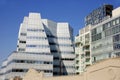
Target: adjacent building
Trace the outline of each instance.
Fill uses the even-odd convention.
[[[75,68],[76,66],[76,74],[79,74],[85,71],[87,66],[88,66],[96,62],[107,58],[118,57],[120,56],[120,7],[117,8],[112,10],[112,5],[105,5],[93,11],[89,16],[91,16],[91,17],[90,21],[94,21],[90,23],[86,26],[81,29],[80,29],[79,33],[80,34],[75,37],[75,50],[76,60],[75,58],[76,63]],[[102,19],[98,17],[104,14],[103,13],[108,12],[109,12],[108,14],[104,15],[103,20],[105,17],[106,16],[110,16],[110,17],[106,19],[99,22],[98,21]],[[104,10],[105,8],[105,12],[104,11],[102,12],[101,9],[102,10]],[[97,20],[98,22],[94,22]],[[99,12],[100,10],[101,13]],[[98,13],[100,14],[96,14]],[[95,17],[96,15],[97,17]]]
[[[85,71],[86,67],[91,65],[91,48],[90,50],[91,46],[90,43],[91,45],[90,41],[91,43],[91,37],[90,36],[91,34],[90,29],[91,31],[91,26],[90,25],[85,27],[81,29],[80,28],[79,35],[75,36],[75,52],[76,58],[75,59],[76,63],[75,68],[76,66],[76,74],[80,74]]]
[[[0,70],[0,80],[7,80],[11,78],[16,76],[23,77],[28,70],[28,69],[33,68],[38,71],[42,71],[44,72],[44,76],[48,76],[67,75],[72,75],[75,73],[74,60],[75,58],[73,44],[73,30],[68,23],[57,23],[53,21],[46,19],[41,19],[41,15],[38,13],[30,13],[28,17],[24,17],[23,23],[21,23],[18,36],[17,49],[16,51],[15,51],[4,61]]]
[[[103,5],[98,8],[94,10],[88,15],[85,17],[85,24],[86,26],[90,24],[91,25],[95,25],[102,22],[103,21],[113,16],[112,15],[113,6],[109,4],[105,4]]]
[[[113,17],[111,17],[111,18],[104,21],[105,22],[100,23],[97,25],[92,27],[91,32],[91,46],[92,58],[92,62],[94,62],[104,59],[113,57],[117,57],[120,56],[120,7],[116,9],[115,9],[112,11]]]

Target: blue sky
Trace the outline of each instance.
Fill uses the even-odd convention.
[[[5,59],[6,59],[9,54],[11,54],[11,52],[16,50],[17,43],[17,39],[19,28],[20,23],[23,21],[24,16],[28,16],[29,12],[37,12],[41,13],[42,18],[46,18],[57,22],[69,22],[72,27],[73,27],[74,31],[74,35],[76,35],[77,34],[79,29],[83,27],[84,27],[84,17],[90,13],[93,9],[95,9],[104,4],[107,3],[114,5],[115,8],[119,6],[120,6],[120,0],[0,0],[0,63]]]

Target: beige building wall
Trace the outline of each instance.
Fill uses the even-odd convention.
[[[101,61],[91,66],[87,69],[87,76],[86,74],[87,79],[85,80],[120,80],[120,58],[112,58],[114,59],[109,59]]]
[[[120,80],[120,58],[113,58],[111,59],[103,60],[94,64],[86,69],[86,70],[87,71],[80,75],[68,76],[50,77],[44,77],[42,74],[44,73],[40,72],[40,73],[34,70],[35,69],[30,69],[26,75],[24,76],[23,80]]]
[[[79,75],[73,76],[74,75],[70,76],[66,76],[52,77],[45,77],[41,74],[44,74],[41,72],[39,73],[33,69],[30,69],[26,75],[25,76],[23,80],[80,80],[78,79],[83,80],[84,80],[84,76],[83,75]]]
[[[117,8],[112,11],[112,15],[113,17],[118,16],[120,15],[120,7]]]

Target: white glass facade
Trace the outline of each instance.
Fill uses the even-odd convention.
[[[18,38],[17,47],[17,51],[13,52],[3,63],[0,72],[0,80],[6,80],[11,78],[12,77],[18,76],[23,77],[24,75],[28,70],[28,69],[33,68],[39,71],[44,71],[44,76],[48,76],[67,75],[73,75],[75,72],[74,62],[75,54],[74,56],[73,39],[73,31],[71,27],[70,27],[68,23],[57,23],[53,21],[45,19],[41,19],[41,17],[39,13],[30,13],[28,17],[24,17],[23,23],[20,26]]]

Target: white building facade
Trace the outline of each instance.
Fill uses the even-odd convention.
[[[20,26],[18,38],[17,47],[17,51],[15,51],[4,61],[0,71],[0,80],[7,80],[11,78],[12,77],[18,76],[23,77],[24,75],[28,70],[28,69],[33,68],[39,71],[44,71],[44,76],[48,76],[67,75],[72,75],[75,73],[74,62],[75,54],[74,56],[73,39],[73,34],[72,36],[73,31],[71,27],[70,27],[68,23],[58,23],[45,19],[41,19],[41,17],[39,13],[30,13],[28,17],[24,17],[23,23]]]
[[[75,37],[75,53],[76,57],[75,59],[76,63],[75,68],[76,66],[76,74],[80,74],[85,71],[86,67],[99,61],[105,59],[109,58],[118,57],[120,56],[120,7],[119,7],[113,10],[112,11],[112,15],[110,18],[108,15],[108,18],[95,25],[89,25],[80,29],[79,33],[80,34]]]
[[[79,34],[76,36],[75,37],[75,51],[76,59],[75,57],[76,66],[75,64],[76,70],[76,74],[80,74],[84,72],[86,68],[87,67],[91,65],[92,64],[91,61],[91,44],[90,46],[91,42],[91,39],[90,34],[91,36],[91,32],[90,29],[91,31],[91,26],[89,26],[91,25],[87,26],[79,30]]]
[[[114,9],[112,13],[113,15],[112,17],[95,26],[93,28],[92,26],[91,35],[92,40],[91,43],[92,59],[92,61],[93,63],[97,61],[99,61],[103,59],[114,57],[116,57],[120,56],[120,8],[116,8],[118,9]]]

